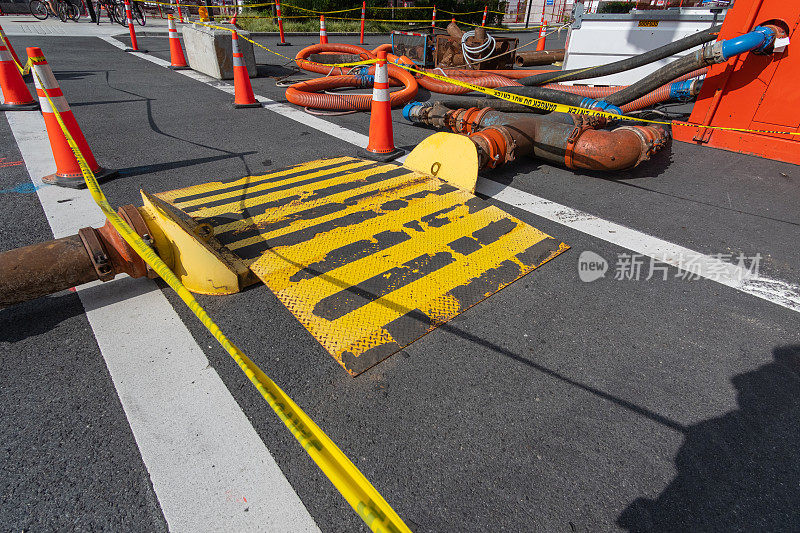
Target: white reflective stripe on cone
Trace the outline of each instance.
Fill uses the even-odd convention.
[[[374,82],[375,84],[384,83],[388,83],[388,66],[384,63],[383,64],[379,64],[376,68]]]
[[[60,88],[48,64],[44,64],[34,64],[33,68],[35,72],[34,82],[37,89],[41,89],[50,90]]]
[[[239,54],[238,37],[239,36],[232,38],[232,51],[234,55],[234,59],[235,58],[235,54]],[[233,34],[236,35],[238,34]]]
[[[378,102],[389,102],[390,100],[389,91],[387,87],[378,87],[376,83],[373,89],[373,101]]]
[[[241,67],[245,66],[244,63],[243,59],[241,55],[237,57],[238,56],[234,55],[233,60],[233,66],[236,67]]]
[[[70,111],[70,108],[64,96],[55,97],[51,96],[50,99],[53,103],[55,107],[55,110],[62,114]],[[50,101],[44,96],[39,96],[40,107],[42,113],[54,113],[53,107],[50,105]]]

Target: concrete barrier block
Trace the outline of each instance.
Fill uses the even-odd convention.
[[[218,79],[233,79],[232,44],[231,32],[209,28],[195,24],[182,26],[182,34],[188,63],[192,69]],[[238,42],[250,77],[255,77],[257,73],[253,48],[252,44],[240,38]],[[238,30],[239,37],[249,37],[249,32]],[[224,23],[215,23],[214,25],[222,27],[233,27]]]

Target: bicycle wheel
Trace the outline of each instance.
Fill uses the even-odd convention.
[[[145,26],[146,21],[144,12],[138,4],[137,2],[132,5],[132,15],[136,21],[141,26]]]
[[[33,16],[39,20],[45,20],[49,15],[47,7],[42,1],[38,0],[31,0],[29,3],[29,8],[30,12]]]
[[[69,9],[68,14],[69,18],[76,22],[78,21],[81,15],[80,10],[77,5],[70,3],[69,4]]]
[[[125,8],[123,4],[119,3],[114,3],[114,16],[118,24],[125,26],[127,22],[126,17]]]
[[[57,14],[59,18],[62,22],[66,22],[68,17],[68,6],[66,1],[60,1],[57,5]]]
[[[110,22],[112,24],[116,22],[113,6],[112,5],[107,3],[102,3],[103,7],[105,10]],[[100,11],[99,6],[102,4],[98,3],[98,9],[97,13],[99,18]]]

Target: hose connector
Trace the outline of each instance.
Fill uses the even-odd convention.
[[[670,85],[670,98],[685,101],[690,99],[693,95],[693,87],[696,80],[687,80],[685,81],[675,82]]]
[[[411,102],[406,104],[402,110],[402,114],[403,118],[413,123],[417,123],[421,121],[420,118],[420,112],[424,107],[423,102]]]
[[[618,107],[605,101],[592,99],[587,97],[582,100],[580,104],[580,107],[588,109],[597,109],[606,112],[614,114],[623,115],[622,110]]]
[[[360,74],[356,76],[359,84],[359,88],[369,88],[373,87],[374,83],[374,75],[364,74]]]

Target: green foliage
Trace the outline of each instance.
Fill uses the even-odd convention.
[[[484,7],[488,5],[490,11],[504,12],[507,0],[490,0],[486,1],[476,0],[416,0],[413,8],[402,9],[403,0],[395,0],[396,8],[394,12],[389,8],[391,0],[367,0],[367,9],[366,18],[374,20],[420,20],[422,25],[431,19],[432,8],[435,3],[437,10],[437,25],[442,26],[453,16],[459,21],[480,24]],[[301,17],[318,18],[318,14],[310,13],[302,9],[324,12],[337,11],[350,8],[356,8],[355,10],[341,13],[333,13],[326,15],[326,19],[360,19],[361,2],[354,0],[288,0],[281,3],[284,21],[297,20],[289,17]],[[504,15],[489,12],[487,19],[487,26],[498,26]],[[260,15],[268,16],[274,14],[274,8],[257,8]],[[262,3],[266,0],[245,0],[245,5]],[[477,12],[469,15],[452,15],[443,11],[459,13]]]
[[[627,13],[634,7],[636,6],[636,2],[620,1],[613,1],[611,2],[605,2],[599,6],[598,13],[610,13],[614,14]]]

